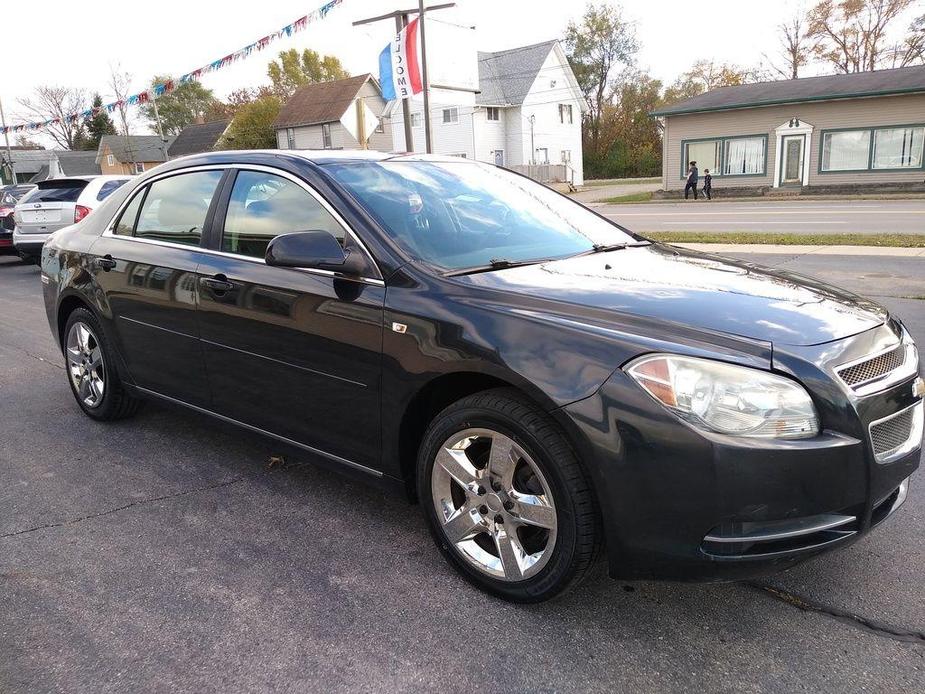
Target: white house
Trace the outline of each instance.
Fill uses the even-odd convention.
[[[566,172],[566,178],[579,186],[582,182],[582,153],[581,120],[587,105],[559,41],[552,41],[491,53],[478,52],[479,90],[473,104],[471,97],[454,99],[448,90],[434,90],[431,100],[433,152],[440,154],[455,155],[503,165],[516,169],[533,164],[563,165],[552,170]],[[406,151],[401,103],[393,100],[384,111],[391,121],[392,151]],[[413,151],[424,152],[423,106],[419,100],[414,100],[411,107]]]
[[[274,125],[277,135],[277,144],[280,149],[346,149],[362,147],[360,139],[366,139],[369,148],[384,151],[392,151],[392,139],[387,120],[380,118],[386,106],[377,81],[369,73],[340,80],[305,85],[297,90],[282,107]]]

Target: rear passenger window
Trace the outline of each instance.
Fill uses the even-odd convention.
[[[199,245],[208,209],[223,172],[219,171],[202,171],[173,176],[153,182],[149,187],[135,227],[135,237],[192,245]]]
[[[249,256],[263,258],[269,241],[277,235],[299,231],[320,230],[328,231],[343,244],[345,235],[344,229],[314,196],[298,185],[285,178],[268,173],[242,170],[238,172],[229,202],[222,239],[222,251]]]
[[[127,179],[122,179],[118,180],[113,180],[105,182],[101,187],[96,197],[97,201],[102,201],[125,183],[126,183]]]
[[[144,191],[140,190],[134,197],[128,205],[126,206],[114,228],[113,233],[117,235],[131,236],[133,232],[139,209],[144,196]]]

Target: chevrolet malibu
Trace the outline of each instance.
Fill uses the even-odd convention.
[[[924,388],[916,348],[901,321],[876,303],[808,278],[651,242],[563,196],[510,171],[461,159],[332,151],[211,153],[172,161],[118,189],[86,219],[53,235],[41,252],[47,318],[65,360],[67,378],[80,409],[96,421],[132,416],[143,399],[156,398],[262,434],[338,470],[386,485],[418,501],[438,547],[462,576],[484,590],[517,602],[542,601],[579,582],[603,551],[612,577],[726,581],[771,572],[851,542],[886,520],[903,502],[921,453]]]

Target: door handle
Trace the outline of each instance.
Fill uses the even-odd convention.
[[[234,289],[235,285],[231,282],[229,282],[225,276],[220,274],[210,277],[203,277],[199,279],[201,284],[218,293],[223,293]]]
[[[94,261],[96,266],[102,269],[103,271],[108,272],[116,267],[117,264],[110,254],[106,255],[98,258]]]

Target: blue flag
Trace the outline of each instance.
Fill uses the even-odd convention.
[[[379,58],[379,80],[383,99],[390,101],[396,99],[392,70],[392,63],[391,54],[392,44],[390,43],[381,51]]]

